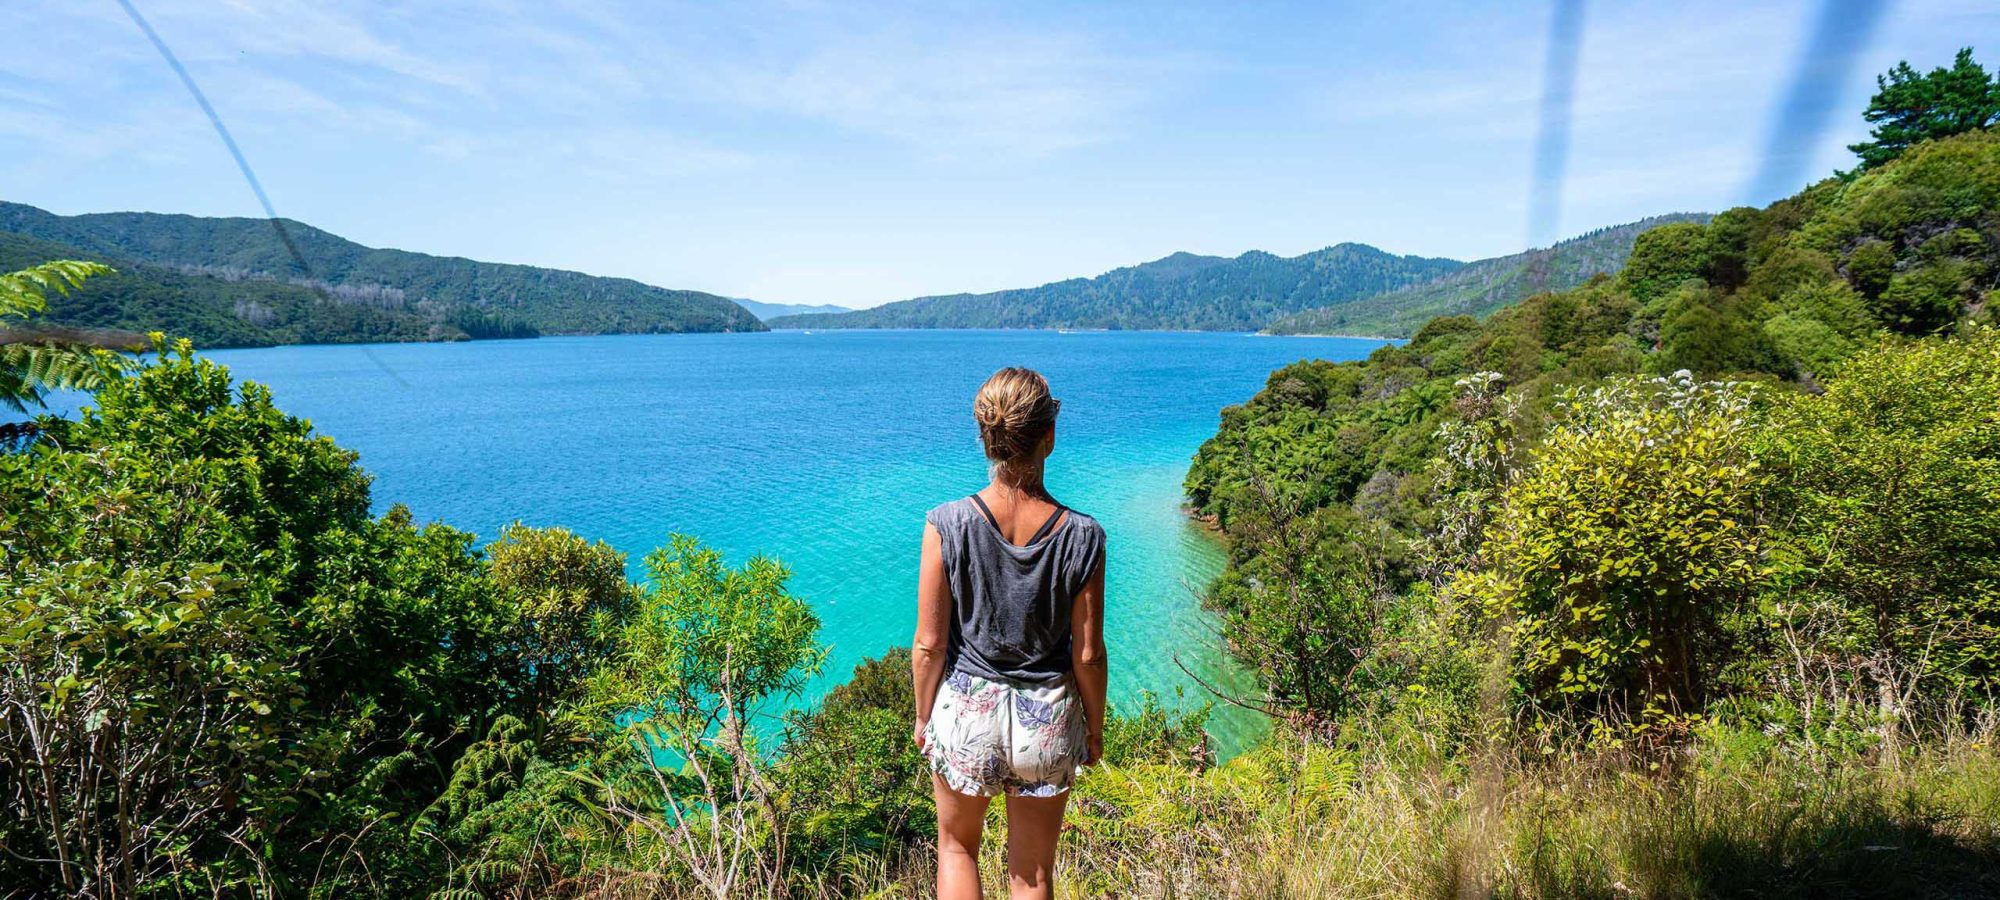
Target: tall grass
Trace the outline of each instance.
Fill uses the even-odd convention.
[[[1484,765],[1428,750],[1416,737],[1375,736],[1346,747],[1328,747],[1279,736],[1227,764],[1203,771],[1160,763],[1101,767],[1089,773],[1074,793],[1057,875],[1062,897],[1121,898],[1508,898],[1855,897],[2000,897],[2000,732],[1990,720],[1981,728],[1905,742],[1896,750],[1832,752],[1747,729],[1710,725],[1663,766],[1616,752],[1523,752],[1532,742],[1502,742],[1506,750]],[[817,882],[793,885],[789,897],[921,898],[934,895],[931,848],[917,845],[854,857]],[[691,880],[674,877],[658,849],[639,839],[602,858],[591,875],[570,883],[573,894],[597,897],[674,898],[702,896]],[[1006,897],[1004,818],[996,802],[981,860],[988,897]],[[774,886],[750,886],[744,896],[780,896]]]
[[[1754,732],[1709,729],[1667,775],[1616,754],[1507,760],[1487,774],[1383,744],[1363,751],[1276,743],[1207,773],[1156,765],[1101,769],[1078,789],[1058,873],[1066,897],[1246,898],[1398,897],[1611,898],[1644,897],[2000,897],[2000,755],[1991,727],[1887,754],[1804,754]],[[882,870],[884,880],[856,893],[882,897],[922,897],[930,890],[926,857],[917,852]],[[990,897],[1005,897],[1004,826],[996,815],[981,862]],[[1487,777],[1490,800],[1475,801],[1475,782]]]

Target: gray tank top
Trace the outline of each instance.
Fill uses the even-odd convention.
[[[1054,681],[1071,671],[1071,602],[1104,563],[1106,536],[1098,521],[1074,510],[1023,546],[1010,544],[976,501],[971,496],[933,508],[925,518],[940,534],[943,565],[954,605],[947,655],[948,669],[991,680],[1037,684]]]

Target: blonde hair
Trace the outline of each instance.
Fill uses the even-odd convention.
[[[1036,371],[1021,367],[1008,367],[995,372],[982,386],[975,397],[974,412],[987,458],[1003,471],[1014,472],[1027,463],[1053,428],[1061,403],[1051,396],[1046,379]]]

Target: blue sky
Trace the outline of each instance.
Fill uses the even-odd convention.
[[[568,268],[775,302],[867,305],[921,294],[1016,287],[1098,272],[1182,250],[1231,255],[1255,248],[1290,255],[1343,241],[1470,260],[1526,246],[1529,181],[1550,12],[1547,3],[1045,4],[738,2],[335,2],[304,0],[135,0],[226,120],[279,212],[371,245]],[[1567,235],[1652,214],[1769,201],[1749,189],[1820,2],[1599,3],[1585,13],[1558,233]],[[197,106],[114,0],[15,0],[0,7],[0,197],[67,213],[133,209],[211,215],[259,215],[257,203]],[[1798,184],[1847,163],[1874,74],[1903,58],[1929,69],[1971,44],[1990,67],[2000,59],[2000,5],[1986,0],[1892,3],[1840,84],[1833,126],[1798,160]]]

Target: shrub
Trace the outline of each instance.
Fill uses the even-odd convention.
[[[1631,710],[1656,703],[1671,713],[1698,711],[1708,673],[1719,657],[1722,618],[1756,584],[1760,540],[1753,507],[1762,476],[1749,448],[1749,396],[1741,386],[1696,381],[1683,372],[1671,378],[1615,380],[1599,388],[1570,392],[1556,410],[1556,423],[1506,492],[1480,552],[1490,569],[1467,577],[1464,585],[1506,630],[1523,687],[1536,702],[1623,703]]]
[[[1797,681],[1791,672],[1818,672],[1844,693],[1876,702],[1892,717],[1916,695],[1987,694],[2000,687],[2000,331],[1976,326],[1961,338],[1884,345],[1851,359],[1823,394],[1781,397],[1759,453],[1779,466],[1768,503],[1786,526],[1775,549],[1782,564],[1763,605],[1786,641],[1775,674]]]
[[[889,856],[934,837],[936,824],[929,767],[911,737],[914,706],[909,649],[901,648],[860,663],[847,683],[834,688],[813,712],[794,715],[784,757],[774,772],[785,801],[792,851],[805,877],[836,881],[857,876],[856,861]]]

